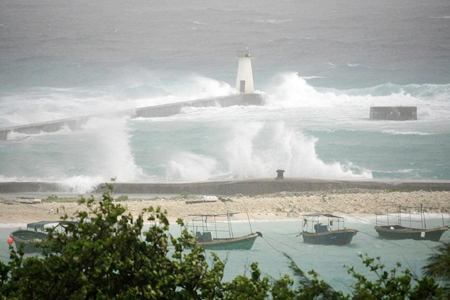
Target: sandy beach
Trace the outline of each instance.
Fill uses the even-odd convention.
[[[399,204],[405,207],[419,207],[423,205],[425,211],[429,213],[450,212],[450,192],[446,191],[438,192],[415,191],[411,192],[404,192],[372,191],[362,190],[349,193],[334,192],[315,192],[266,194],[252,197],[239,195],[227,198],[231,200],[225,203],[230,212],[235,212],[238,219],[248,218],[246,212],[251,220],[266,220],[300,218],[304,214],[314,212],[324,212],[345,215],[373,215],[376,211],[383,213],[387,211],[393,212]],[[58,220],[65,213],[72,217],[77,210],[85,210],[85,206],[79,205],[74,198],[58,198],[54,201],[43,198],[42,203],[34,204],[19,203],[3,197],[0,201],[0,224],[4,225],[11,224],[22,224],[45,220]],[[154,198],[142,196],[138,199],[125,200],[118,202],[127,208],[129,212],[136,216],[145,208],[150,206],[159,207],[167,211],[169,219],[173,223],[178,217],[189,221],[190,215],[203,214],[219,214],[227,212],[223,202],[187,204],[185,199],[180,197]],[[190,198],[187,200],[193,200],[201,198]]]

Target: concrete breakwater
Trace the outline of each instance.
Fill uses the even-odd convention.
[[[450,191],[450,181],[377,181],[369,180],[359,181],[304,179],[286,179],[282,180],[268,179],[254,179],[248,180],[205,182],[179,183],[114,183],[114,192],[120,194],[182,194],[182,193],[202,195],[202,194],[217,195],[234,195],[238,194],[249,195],[257,195],[284,192],[304,192],[309,191],[313,192],[322,191],[343,191],[353,189],[384,190],[413,191]],[[59,183],[43,182],[0,182],[0,193],[4,194],[15,193],[77,193],[69,187]],[[96,186],[92,193],[100,193],[105,190],[101,186]]]
[[[263,95],[253,93],[255,94],[237,94],[221,97],[216,97],[168,104],[144,107],[105,114],[98,114],[58,120],[46,122],[3,128],[0,129],[0,140],[7,140],[9,134],[13,132],[25,134],[38,134],[42,132],[55,132],[67,127],[72,130],[80,130],[89,119],[96,117],[102,117],[118,115],[126,115],[135,118],[140,117],[144,118],[163,117],[179,114],[184,107],[201,107],[216,106],[225,107],[237,105],[262,105],[264,102]]]
[[[417,120],[417,107],[390,106],[388,107],[370,107],[370,119],[383,120],[396,120],[400,121],[409,120]]]

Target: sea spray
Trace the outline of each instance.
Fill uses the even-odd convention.
[[[370,170],[361,170],[358,174],[357,167],[350,168],[351,164],[345,165],[338,163],[326,164],[318,157],[315,150],[316,138],[306,135],[300,131],[287,128],[283,122],[235,122],[228,125],[228,129],[223,129],[230,133],[227,140],[222,141],[223,143],[211,149],[204,155],[181,151],[172,156],[168,164],[168,178],[175,180],[210,180],[220,178],[244,179],[249,178],[269,178],[275,176],[275,170],[284,168],[286,176],[301,178],[371,178]]]
[[[313,107],[317,108],[324,107],[361,106],[365,107],[372,106],[413,106],[424,102],[422,100],[400,90],[375,96],[359,90],[348,93],[330,88],[316,88],[311,85],[303,78],[296,73],[284,73],[277,76],[272,85],[268,87],[268,104],[281,107]]]
[[[237,124],[235,128],[235,137],[227,146],[227,155],[231,174],[246,178],[271,177],[275,175],[274,171],[278,169],[285,169],[285,176],[305,178],[354,178],[358,177],[371,178],[370,171],[366,170],[360,174],[357,174],[338,163],[326,164],[319,158],[315,150],[315,146],[317,139],[311,136],[307,136],[303,132],[289,128],[284,122],[273,122],[275,123],[258,124],[251,126],[253,124]]]
[[[177,115],[163,118],[143,119],[131,119],[127,116],[93,118],[80,130],[73,131],[67,128],[58,132],[33,135],[12,135],[0,145],[1,156],[6,158],[2,166],[2,180],[66,182],[76,190],[88,190],[100,181],[107,182],[112,177],[117,177],[117,182],[191,181],[224,179],[271,178],[276,176],[275,170],[284,169],[287,177],[344,179],[349,178],[404,178],[443,179],[450,178],[445,149],[449,142],[450,106],[445,97],[448,93],[448,85],[425,84],[421,85],[398,85],[386,83],[377,87],[346,90],[315,87],[294,72],[281,74],[270,87],[262,87],[269,97],[265,106],[248,106],[185,108]],[[128,81],[116,87],[104,87],[94,90],[83,88],[43,88],[16,94],[3,94],[2,105],[8,105],[0,117],[2,123],[18,123],[34,121],[42,113],[46,120],[114,110],[184,101],[209,96],[216,97],[236,92],[229,85],[215,79],[194,75],[189,75],[166,82],[156,80]],[[418,120],[413,122],[374,122],[368,118],[370,105],[401,104],[418,104]],[[140,90],[133,94],[128,88]],[[406,173],[401,170],[421,170]]]
[[[183,151],[177,153],[167,164],[166,176],[166,180],[171,181],[200,181],[209,180],[217,176],[218,171],[217,162],[214,158],[206,156],[187,152]]]
[[[118,182],[132,182],[138,180],[144,176],[141,168],[135,164],[131,148],[129,142],[129,135],[127,125],[127,119],[122,117],[110,117],[108,118],[91,118],[84,127],[85,131],[89,132],[94,143],[92,146],[93,155],[89,157],[90,163],[88,174],[97,174],[101,176],[105,179],[115,176]]]

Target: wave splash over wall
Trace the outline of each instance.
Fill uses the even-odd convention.
[[[450,105],[448,100],[450,95],[450,84],[442,85],[435,85],[428,84],[420,85],[412,84],[403,86],[390,83],[383,84],[375,87],[346,90],[339,90],[331,88],[317,88],[309,84],[307,80],[301,77],[296,73],[286,73],[278,75],[274,80],[274,83],[267,89],[268,97],[268,104],[272,106],[289,107],[324,107],[357,106],[361,107],[378,106],[410,106],[427,105],[440,101],[439,105],[445,104]]]
[[[352,159],[326,157],[317,142],[326,139],[338,144],[354,132],[372,133],[379,132],[385,135],[425,137],[439,134],[450,125],[450,84],[399,85],[388,83],[373,87],[345,90],[315,87],[296,73],[285,73],[277,77],[274,84],[262,89],[267,92],[268,102],[265,106],[189,108],[178,115],[166,118],[131,120],[125,117],[92,118],[81,131],[62,130],[56,133],[28,136],[18,135],[5,142],[0,154],[8,162],[3,165],[0,181],[45,181],[60,182],[70,186],[77,192],[89,191],[93,186],[107,181],[116,176],[118,182],[143,182],[166,181],[171,182],[258,178],[275,178],[277,169],[284,169],[286,177],[297,178],[342,179],[371,178],[377,169],[365,167],[371,158],[358,159],[358,166],[351,163]],[[35,93],[6,96],[0,99],[6,109],[0,119],[5,126],[35,121],[36,116],[44,116],[46,120],[108,110],[163,104],[205,97],[221,96],[236,93],[230,85],[216,80],[199,76],[192,76],[164,85],[161,81],[128,83],[114,91],[105,89],[97,92],[65,89],[50,92],[44,88]],[[420,109],[418,123],[374,123],[367,119],[369,107],[373,105],[417,105]],[[149,131],[134,131],[135,124],[140,124]],[[384,157],[387,166],[394,161]],[[382,170],[392,171],[389,167],[380,166]],[[145,157],[156,157],[152,162]],[[397,169],[409,169],[402,165]]]
[[[350,163],[346,164],[337,163],[327,164],[320,159],[315,150],[316,138],[306,135],[300,131],[287,128],[283,122],[270,123],[258,122],[243,122],[234,124],[230,129],[232,136],[224,145],[223,153],[219,153],[215,156],[206,156],[183,152],[174,155],[168,165],[167,179],[171,180],[192,181],[201,180],[224,179],[268,178],[275,177],[277,169],[284,169],[286,177],[299,178],[339,179],[372,178],[371,171],[357,168]]]

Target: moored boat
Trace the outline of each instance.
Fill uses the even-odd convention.
[[[41,243],[47,241],[48,234],[44,229],[60,226],[64,226],[71,222],[67,221],[42,221],[38,222],[32,223],[27,224],[27,229],[19,229],[11,232],[10,237],[13,239],[17,252],[21,247],[23,243],[23,254],[29,254],[35,253],[37,254],[42,253],[43,249],[41,246]]]
[[[196,237],[197,243],[201,245],[204,248],[210,250],[250,250],[252,247],[257,237],[262,237],[262,234],[259,232],[251,233],[247,235],[239,237],[223,238],[213,238],[207,231],[200,236],[198,234]]]
[[[39,246],[41,242],[44,242],[47,238],[47,234],[43,232],[37,232],[25,229],[18,229],[20,230],[13,231],[10,235],[14,242],[17,252],[20,248],[23,243],[23,253],[27,254],[36,253],[42,253],[43,249]]]
[[[358,231],[354,229],[349,229],[345,228],[344,219],[345,218],[326,213],[313,213],[304,216],[303,223],[303,230],[301,234],[305,243],[313,244],[332,245],[346,245],[351,243],[352,239],[357,233]],[[326,223],[324,225],[324,219],[326,219]]]
[[[422,240],[439,241],[443,234],[448,230],[448,226],[445,226],[443,217],[442,220],[442,226],[430,228],[427,228],[427,224],[424,211],[423,206],[417,209],[406,207],[398,206],[398,211],[390,214],[388,210],[382,220],[376,213],[376,224],[375,228],[380,238],[394,240],[410,239],[417,240]],[[421,218],[412,218],[413,214],[417,215]],[[409,222],[409,227],[402,225]],[[421,223],[413,228],[413,224]],[[413,213],[410,211],[413,210]]]
[[[204,248],[210,250],[250,250],[252,247],[257,237],[262,237],[261,232],[252,232],[250,221],[249,220],[250,228],[250,233],[243,236],[235,236],[232,227],[230,217],[233,213],[228,212],[225,214],[211,214],[193,215],[192,221],[188,226],[192,231],[196,238],[196,242]]]
[[[403,239],[424,240],[439,241],[441,237],[449,228],[445,226],[434,228],[428,229],[424,229],[405,227],[398,225],[389,225],[387,226],[375,226],[375,229],[379,235],[379,237],[385,239],[398,240]]]

